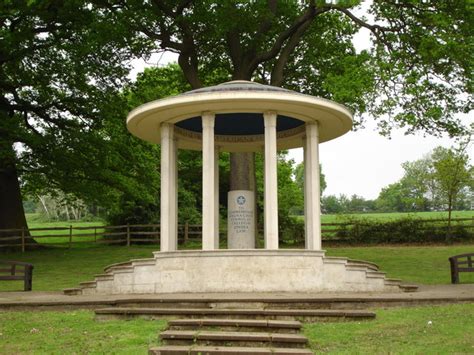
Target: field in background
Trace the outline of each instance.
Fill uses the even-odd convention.
[[[334,223],[343,221],[349,218],[365,219],[372,220],[393,220],[405,218],[424,219],[441,219],[448,218],[448,212],[444,211],[439,212],[425,212],[403,213],[399,212],[387,213],[371,213],[349,214],[322,214],[322,223]],[[452,211],[452,218],[474,218],[474,211]],[[301,216],[300,218],[305,219]]]
[[[404,213],[399,212],[389,213],[372,213],[350,214],[322,214],[322,223],[332,223],[347,219],[348,218],[384,220],[391,220],[405,218],[436,219],[448,218],[448,212],[444,211],[439,212],[426,212]],[[100,220],[84,222],[68,221],[46,222],[42,220],[39,214],[26,214],[27,221],[30,228],[49,227],[61,227],[70,225],[77,226],[90,226],[103,225],[106,223]],[[474,211],[452,211],[452,218],[474,218]],[[304,216],[298,216],[298,218],[304,219]]]

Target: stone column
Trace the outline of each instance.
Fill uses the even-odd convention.
[[[214,231],[215,235],[214,244],[214,249],[219,249],[219,147],[215,147],[214,171],[215,175],[214,176],[214,196],[215,202],[214,209],[215,207],[214,216]]]
[[[315,250],[321,250],[321,220],[320,197],[320,182],[319,159],[319,132],[318,125],[316,122],[306,123],[306,139],[304,159],[305,173],[305,209],[306,249]]]
[[[278,237],[278,197],[277,174],[277,143],[276,130],[277,116],[276,112],[264,112],[265,138],[264,176],[264,229],[265,249],[278,249],[279,244]]]
[[[177,175],[176,152],[176,146],[174,138],[174,134],[173,125],[168,123],[161,123],[161,201],[160,224],[160,251],[173,251],[177,249]]]
[[[203,143],[202,150],[202,175],[203,179],[202,184],[202,240],[202,250],[215,250],[215,163],[214,132],[215,114],[207,112],[202,114],[202,139]]]
[[[308,203],[309,190],[310,178],[309,174],[311,169],[310,166],[311,162],[308,158],[307,140],[305,136],[303,139],[304,167],[304,205],[305,227],[305,248],[310,250],[309,243],[310,237],[312,233],[310,229],[311,225],[308,221],[308,219],[312,214],[309,208]]]

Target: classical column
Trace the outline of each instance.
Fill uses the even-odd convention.
[[[320,182],[319,159],[319,132],[318,125],[316,122],[306,123],[306,139],[304,160],[305,170],[305,215],[306,237],[306,248],[313,250],[321,250],[321,224],[320,217],[321,213],[320,204]]]
[[[305,136],[303,139],[304,167],[304,205],[305,227],[305,249],[311,249],[309,245],[310,237],[312,234],[311,229],[311,225],[308,221],[308,219],[312,214],[310,210],[310,207],[308,203],[308,199],[310,188],[309,186],[311,181],[309,173],[311,169],[310,167],[311,161],[308,157],[307,140]]]
[[[176,155],[176,147],[174,137],[173,125],[168,123],[161,123],[161,202],[160,225],[160,251],[173,251],[177,249],[177,190]]]
[[[215,235],[214,244],[214,249],[219,249],[219,147],[215,147],[214,171],[215,175],[214,176],[214,197],[215,201],[214,206],[215,211],[214,212],[214,231]]]
[[[264,227],[265,249],[278,249],[278,197],[277,174],[277,145],[276,130],[277,116],[276,112],[264,112],[265,140],[264,175]]]
[[[171,187],[172,207],[171,211],[172,221],[172,225],[174,229],[172,232],[173,234],[173,242],[175,246],[174,250],[178,249],[177,248],[178,226],[178,167],[177,160],[178,156],[177,141],[173,130],[172,148],[170,151],[170,161],[172,165],[171,174],[172,174],[171,179],[172,182]]]
[[[215,160],[214,137],[214,132],[215,114],[207,112],[202,114],[202,139],[203,143],[202,150],[202,194],[202,250],[215,250],[215,196]]]

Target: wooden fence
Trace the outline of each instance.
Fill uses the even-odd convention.
[[[160,224],[129,224],[113,226],[73,226],[42,228],[18,229],[0,229],[0,249],[5,248],[18,247],[23,253],[28,246],[33,246],[38,244],[53,245],[71,248],[75,245],[86,244],[120,244],[128,246],[139,243],[146,244],[160,244]],[[358,221],[356,225],[354,222],[322,223],[322,239],[328,241],[338,241],[336,233],[352,228],[364,225],[364,221]],[[202,237],[202,225],[186,224],[178,225],[178,243],[184,243],[191,240],[200,241]],[[431,228],[434,224],[439,228],[447,228],[447,219],[424,219],[418,228]],[[474,217],[470,218],[453,218],[451,222],[455,225],[461,224],[468,229],[474,231]],[[304,229],[288,237],[281,236],[285,242],[296,243],[304,243]],[[221,236],[225,237],[227,231],[221,230]],[[32,242],[33,238],[37,243]]]

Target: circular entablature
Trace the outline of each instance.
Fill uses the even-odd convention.
[[[260,151],[264,145],[264,127],[263,112],[273,112],[277,113],[277,142],[279,150],[302,147],[306,122],[315,122],[319,123],[320,142],[328,141],[349,131],[352,126],[352,114],[343,106],[332,101],[298,93],[281,88],[243,81],[234,81],[207,88],[198,89],[176,96],[150,102],[131,111],[127,119],[127,126],[130,132],[140,138],[153,143],[160,143],[160,124],[166,122],[174,124],[179,148],[200,150],[202,145],[201,133],[202,127],[200,115],[204,112],[215,112],[215,144],[223,151]]]

